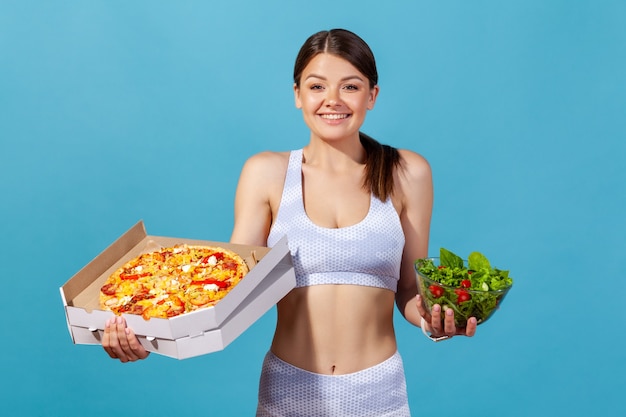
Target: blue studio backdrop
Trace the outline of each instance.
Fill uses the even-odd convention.
[[[399,348],[405,363],[411,408],[416,416],[626,416],[622,393],[625,385],[624,270],[625,249],[626,163],[626,2],[573,0],[466,1],[226,1],[0,1],[0,240],[2,341],[0,345],[0,405],[12,415],[21,416],[193,415],[248,416],[254,413],[260,365],[272,338],[276,311],[271,310],[223,351],[182,361],[156,355],[141,363],[121,364],[108,358],[99,346],[73,345],[67,329],[58,287],[137,221],[143,218],[150,234],[224,241],[231,235],[234,193],[241,165],[259,151],[296,149],[308,143],[308,132],[293,102],[291,71],[297,50],[310,33],[339,26],[356,32],[370,44],[378,60],[381,93],[362,130],[383,142],[420,152],[432,163],[436,194],[429,250],[435,256],[442,245],[460,254],[481,250],[497,266],[510,270],[516,284],[495,316],[472,339],[458,338],[434,345],[396,314]]]

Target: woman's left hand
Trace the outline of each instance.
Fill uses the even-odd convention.
[[[467,322],[465,327],[456,327],[454,317],[454,311],[448,308],[445,312],[445,317],[442,321],[440,318],[441,314],[441,306],[437,304],[433,305],[432,310],[433,315],[425,309],[422,302],[421,296],[418,294],[416,297],[417,308],[422,319],[423,330],[430,333],[431,337],[435,338],[440,337],[452,337],[456,335],[463,335],[469,337],[474,336],[477,326],[477,321],[475,317],[470,317]]]

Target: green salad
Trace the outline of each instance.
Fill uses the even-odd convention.
[[[418,274],[418,288],[426,307],[430,310],[434,304],[440,304],[442,308],[442,318],[445,311],[450,308],[454,310],[457,327],[464,327],[469,317],[476,317],[478,323],[484,322],[493,314],[512,285],[514,280],[509,276],[509,271],[492,267],[488,259],[481,252],[472,252],[468,257],[467,262],[449,250],[441,248],[439,258],[426,258],[415,260],[415,267]]]

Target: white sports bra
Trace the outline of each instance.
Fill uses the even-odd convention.
[[[368,214],[363,220],[354,225],[337,229],[320,227],[310,220],[304,209],[302,189],[302,149],[291,152],[278,214],[271,228],[267,241],[268,246],[272,246],[286,234],[293,261],[296,278],[296,287],[327,284],[347,284],[378,287],[396,291],[405,239],[398,214],[390,199],[384,202],[372,195]]]

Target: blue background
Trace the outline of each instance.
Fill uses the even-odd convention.
[[[272,310],[224,351],[182,361],[155,355],[146,361],[124,365],[110,360],[98,346],[74,346],[68,333],[58,287],[139,219],[144,219],[150,234],[225,241],[231,235],[234,189],[244,159],[261,150],[291,150],[307,144],[308,132],[293,104],[291,70],[298,48],[310,33],[342,26],[360,34],[373,48],[378,61],[381,91],[375,111],[370,112],[363,130],[386,143],[420,152],[432,163],[436,192],[431,238],[432,255],[444,246],[462,255],[479,249],[501,268],[510,269],[517,283],[498,313],[473,337],[434,344],[396,315],[399,348],[405,361],[411,407],[416,415],[475,416],[624,416],[625,279],[622,275],[625,249],[626,75],[626,3],[618,1],[527,0],[521,1],[249,1],[0,1],[0,259],[3,286],[0,405],[20,416],[191,415],[230,416],[253,415],[261,361],[271,340],[276,312]]]

